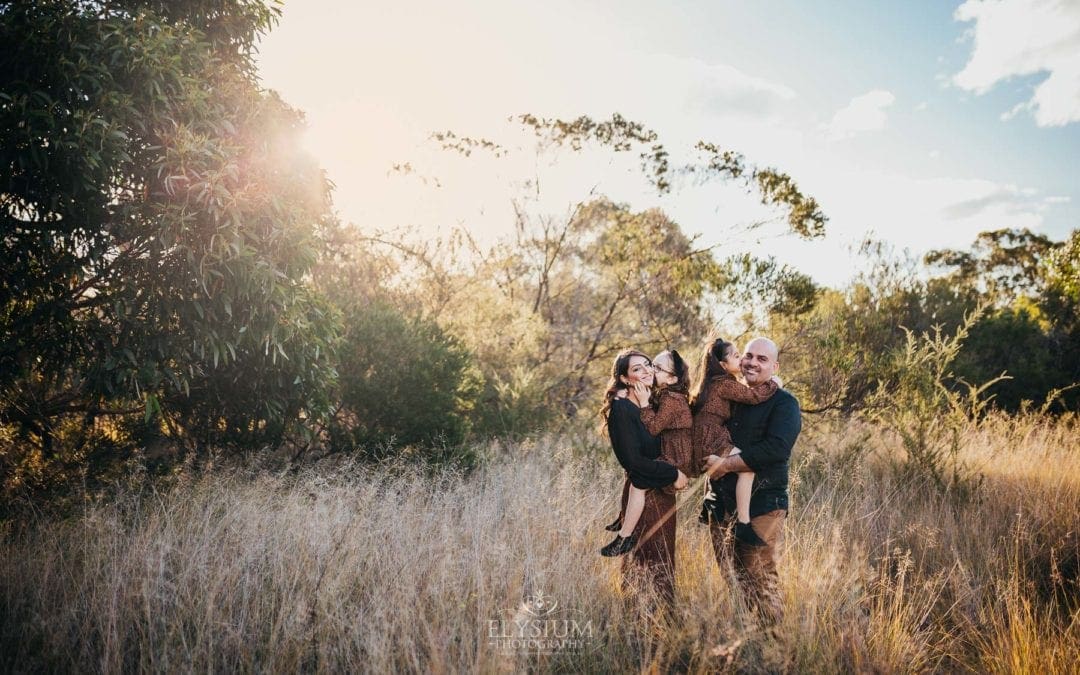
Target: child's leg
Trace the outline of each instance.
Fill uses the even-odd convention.
[[[737,518],[740,523],[750,523],[749,509],[754,475],[754,473],[739,473],[736,485],[736,502]]]
[[[619,535],[624,538],[628,537],[632,535],[644,510],[645,490],[635,487],[631,485],[629,489],[625,513]]]
[[[620,508],[618,518],[618,522],[621,524],[625,516],[629,495],[629,491],[632,485],[627,475],[623,487],[620,497]]]
[[[736,501],[737,520],[741,523],[750,523],[749,509],[753,482],[755,473],[750,472],[738,473],[735,493]],[[727,455],[730,456],[741,454],[736,447]]]
[[[616,532],[620,531],[625,514],[628,497],[628,492],[631,485],[628,476],[624,481],[619,501],[619,512],[617,518],[612,522],[606,525],[605,529],[609,531]]]

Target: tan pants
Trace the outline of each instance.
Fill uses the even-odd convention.
[[[776,510],[751,518],[751,524],[755,532],[767,544],[763,546],[753,546],[736,540],[733,531],[734,517],[724,521],[710,520],[710,532],[714,554],[722,572],[726,569],[727,561],[731,562],[738,583],[752,609],[756,611],[766,625],[776,625],[783,619],[783,601],[780,593],[777,566],[782,555],[784,538],[783,526],[787,515],[787,510]]]

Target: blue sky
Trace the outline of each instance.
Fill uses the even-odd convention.
[[[917,255],[929,248],[966,245],[981,230],[1027,226],[1059,239],[1080,225],[1080,69],[1080,4],[1072,0],[1005,0],[998,2],[575,2],[360,3],[307,0],[286,3],[281,25],[264,40],[260,62],[264,82],[309,115],[308,143],[337,185],[335,204],[344,219],[366,227],[466,225],[483,236],[495,237],[510,227],[506,177],[535,170],[528,160],[492,165],[474,158],[457,164],[430,151],[427,134],[445,128],[513,143],[505,118],[524,111],[550,116],[623,114],[655,128],[676,156],[700,137],[746,153],[749,160],[789,171],[803,189],[820,200],[831,220],[826,241],[806,244],[777,236],[764,250],[834,286],[843,283],[858,265],[849,249],[869,232]],[[627,173],[628,165],[599,157],[564,160],[545,174],[549,210],[582,197],[585,185],[639,208],[658,204],[707,242],[729,241],[729,226],[765,217],[755,200],[732,188],[684,189],[659,200]],[[441,188],[386,173],[390,166],[403,160],[440,179]],[[729,249],[756,243],[731,237]]]

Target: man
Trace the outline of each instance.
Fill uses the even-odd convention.
[[[764,402],[756,405],[735,404],[728,426],[734,444],[742,453],[724,458],[712,454],[704,459],[705,469],[712,477],[712,488],[719,501],[711,507],[710,534],[717,561],[723,570],[725,559],[731,558],[739,584],[752,606],[766,623],[776,625],[782,618],[783,608],[777,569],[783,546],[783,528],[789,505],[788,485],[791,450],[801,429],[801,417],[798,400],[782,388]],[[759,337],[750,341],[740,362],[740,369],[749,387],[764,382],[779,372],[778,347],[770,339]],[[754,471],[753,491],[750,503],[751,537],[736,538],[729,535],[734,520],[736,473]]]

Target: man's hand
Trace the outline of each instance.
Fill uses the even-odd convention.
[[[682,490],[686,488],[689,484],[689,480],[687,476],[679,469],[677,478],[674,484],[675,490]]]
[[[722,458],[714,454],[710,454],[703,459],[703,469],[711,478],[715,479],[720,477],[723,475],[722,466]]]

